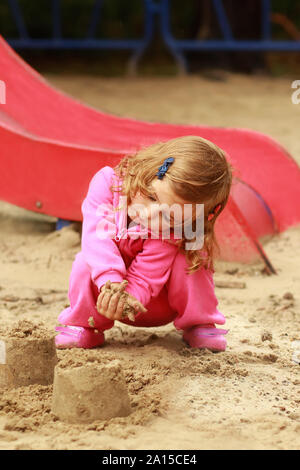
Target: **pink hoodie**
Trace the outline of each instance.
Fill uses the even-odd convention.
[[[151,234],[149,229],[142,229],[140,225],[136,225],[127,229],[127,238],[125,229],[127,220],[127,206],[119,211],[113,211],[124,201],[119,192],[111,192],[110,185],[120,185],[120,181],[112,167],[105,166],[94,175],[90,183],[87,195],[82,204],[83,223],[82,230],[82,253],[91,273],[91,278],[100,290],[107,280],[114,282],[120,282],[124,279],[128,280],[126,291],[131,294],[145,306],[152,298],[157,296],[169,278],[173,262],[178,251],[178,247],[171,241],[176,239],[172,233],[169,240],[161,238],[145,238]]]

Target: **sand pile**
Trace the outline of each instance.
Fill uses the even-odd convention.
[[[52,412],[62,420],[71,423],[90,423],[94,421],[127,416],[130,414],[131,410],[129,398],[122,369],[119,361],[114,360],[105,364],[98,361],[89,362],[81,365],[75,362],[66,364],[60,363],[55,369],[53,392]]]
[[[0,328],[0,387],[15,387],[36,384],[48,385],[53,383],[54,367],[57,362],[57,356],[54,341],[54,332],[52,332],[42,323],[36,324],[28,320],[21,320],[15,323],[9,328]]]

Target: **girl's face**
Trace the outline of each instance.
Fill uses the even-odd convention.
[[[149,190],[149,196],[145,196],[139,192],[132,198],[132,202],[128,207],[128,214],[131,219],[145,227],[151,227],[151,230],[160,234],[167,230],[173,231],[176,226],[181,226],[189,220],[191,220],[194,209],[191,205],[191,203],[183,200],[173,192],[167,179],[156,179],[151,184]],[[184,204],[189,204],[190,209],[184,208]],[[171,210],[170,209],[172,205],[175,211]]]

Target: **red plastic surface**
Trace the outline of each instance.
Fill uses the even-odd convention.
[[[238,180],[233,183],[231,191],[231,195],[237,206],[251,228],[255,238],[261,238],[267,235],[269,235],[279,232],[274,218],[272,212],[263,199],[256,191],[244,182]]]
[[[197,135],[212,141],[225,150],[235,168],[238,177],[252,187],[270,209],[279,231],[300,222],[300,170],[296,163],[278,143],[264,135],[250,130],[201,126],[190,126],[145,122],[106,114],[91,108],[55,89],[17,55],[0,36],[0,79],[6,83],[6,105],[0,105],[0,168],[2,179],[0,187],[0,198],[27,209],[70,220],[81,220],[81,203],[86,193],[90,179],[104,165],[115,166],[125,154],[151,143],[185,135]],[[220,217],[220,224],[224,222],[224,231],[219,231],[218,239],[228,259],[245,257],[245,252],[232,240],[259,235],[253,228],[253,210],[248,211],[254,200],[248,190],[248,198],[243,196],[243,202],[237,209],[247,220],[243,229],[237,227],[237,220],[229,206]],[[269,213],[260,206],[259,219],[264,232],[269,222]],[[248,253],[256,253],[251,259],[257,256],[257,250],[248,249]],[[257,241],[252,238],[250,245],[255,246]],[[228,244],[231,239],[232,249]]]

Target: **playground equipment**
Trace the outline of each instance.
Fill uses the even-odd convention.
[[[103,20],[101,16],[104,0],[95,0],[90,12],[89,24],[84,38],[72,38],[64,37],[62,33],[62,25],[61,0],[51,0],[52,37],[37,38],[31,37],[24,19],[24,13],[17,0],[7,0],[19,37],[8,38],[8,42],[13,48],[32,49],[72,49],[91,50],[96,49],[119,50],[126,50],[133,51],[128,66],[130,72],[136,72],[138,62],[152,41],[156,22],[163,42],[174,58],[180,70],[184,72],[188,71],[188,63],[185,56],[185,52],[190,51],[243,51],[247,52],[260,51],[300,51],[300,39],[294,31],[295,27],[288,19],[288,28],[280,15],[272,14],[272,0],[261,0],[261,13],[257,19],[261,26],[261,39],[236,39],[222,0],[212,0],[212,5],[216,21],[223,37],[204,40],[186,39],[178,39],[172,34],[171,19],[171,2],[167,0],[140,0],[143,13],[144,28],[142,37],[135,39],[124,38],[120,39],[102,39],[96,37],[97,26]],[[271,29],[272,21],[282,25],[288,33],[292,33],[293,40],[272,40]]]
[[[269,272],[274,271],[259,240],[263,236],[281,232],[300,221],[300,170],[296,163],[278,143],[263,134],[245,129],[176,125],[146,122],[106,114],[85,105],[50,86],[46,81],[17,55],[0,36],[0,78],[6,85],[6,105],[0,105],[0,170],[2,177],[0,188],[0,198],[23,208],[71,221],[81,221],[81,204],[86,194],[91,177],[103,166],[115,166],[123,156],[143,146],[185,135],[197,135],[212,141],[226,152],[236,170],[239,181],[235,184],[228,204],[216,223],[216,231],[222,258],[228,260],[250,262],[262,256]]]

